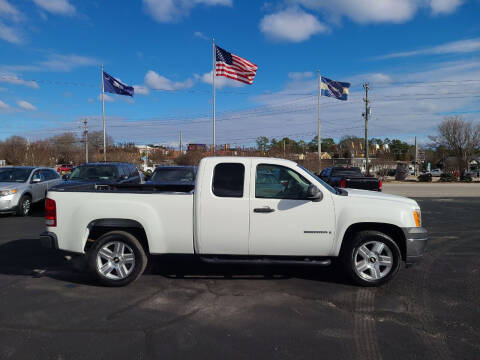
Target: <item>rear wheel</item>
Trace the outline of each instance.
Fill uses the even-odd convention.
[[[399,269],[401,260],[401,253],[399,247],[392,238],[385,234],[377,231],[362,231],[356,234],[343,253],[343,261],[345,270],[355,283],[362,286],[379,286],[391,280],[397,273]]]
[[[120,231],[112,231],[100,237],[93,245],[89,253],[89,268],[99,282],[107,286],[124,286],[136,280],[144,271],[147,264],[147,257],[143,248],[137,238],[128,232]]]
[[[30,214],[32,203],[32,198],[28,195],[23,195],[19,202],[17,206],[16,215],[19,216],[27,216]]]

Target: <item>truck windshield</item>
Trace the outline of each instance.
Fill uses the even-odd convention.
[[[298,164],[297,165],[297,166],[306,172],[320,183],[331,192],[335,194],[338,194],[337,190],[322,180],[317,176],[305,168]]]
[[[105,165],[96,165],[92,166],[80,166],[74,169],[69,179],[72,180],[115,180],[119,177],[117,169],[115,166]]]
[[[178,182],[182,183],[187,182],[192,183],[195,179],[195,173],[193,168],[157,168],[154,172],[152,179],[153,182]]]
[[[32,170],[32,168],[2,168],[4,169],[0,169],[0,182],[26,182],[28,179]]]

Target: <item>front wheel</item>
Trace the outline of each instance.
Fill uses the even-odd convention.
[[[143,248],[137,238],[128,232],[120,231],[111,231],[100,237],[93,245],[89,253],[89,258],[88,262],[90,270],[98,281],[104,285],[113,287],[124,286],[136,280],[144,271],[147,264],[147,257]]]
[[[377,231],[361,231],[355,235],[351,242],[347,246],[343,255],[343,261],[346,272],[356,284],[363,286],[379,286],[391,280],[397,273],[399,269],[401,260],[401,253],[399,247],[392,238],[385,234]]]
[[[16,214],[18,216],[28,216],[30,213],[31,208],[32,204],[32,198],[28,195],[23,195],[19,202],[17,207]]]

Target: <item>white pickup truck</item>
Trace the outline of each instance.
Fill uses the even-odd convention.
[[[120,185],[79,190],[57,188],[48,192],[46,203],[46,231],[41,236],[42,245],[85,256],[89,269],[100,282],[109,286],[123,286],[138,278],[145,269],[149,254],[190,254],[212,263],[245,263],[329,265],[333,259],[339,258],[348,273],[357,284],[365,286],[376,286],[386,282],[395,276],[402,262],[410,265],[422,257],[427,241],[427,231],[421,227],[420,208],[416,201],[403,197],[362,190],[332,188],[312,173],[293,162],[281,159],[234,157],[210,157],[202,160],[199,166],[195,186]]]

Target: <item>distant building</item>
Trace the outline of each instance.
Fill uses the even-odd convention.
[[[208,149],[206,144],[188,144],[187,149],[187,151],[207,151]]]
[[[146,145],[135,145],[135,146],[138,150],[141,153],[153,150],[154,148],[150,146]]]

